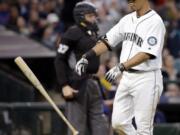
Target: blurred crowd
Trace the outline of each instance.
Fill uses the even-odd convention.
[[[72,5],[79,1],[71,0],[0,0],[0,25],[3,25],[12,30],[20,34],[31,38],[41,43],[50,49],[55,50],[57,46],[56,43],[57,39],[60,38],[63,33],[73,22],[72,16],[68,16],[66,13],[72,11],[72,7],[68,7],[67,2],[72,3]],[[164,92],[162,97],[160,101],[162,103],[180,103],[180,0],[151,0],[152,8],[156,10],[160,15],[163,19],[167,29],[167,33],[164,50],[163,51],[163,65],[164,87]],[[99,34],[102,35],[106,33],[111,27],[119,21],[119,19],[130,11],[126,0],[86,0],[90,1],[96,5],[98,10],[98,16]],[[105,111],[108,115],[111,111],[114,94],[117,86],[118,81],[113,85],[107,82],[104,78],[105,72],[118,63],[119,58],[119,50],[122,48],[117,48],[117,50],[106,54],[102,56],[101,65],[97,74],[103,95],[104,99],[105,107]],[[65,9],[67,6],[70,10]]]
[[[63,27],[59,18],[63,4],[63,0],[0,0],[0,25],[4,25],[8,28],[15,31],[22,35],[24,35],[41,42],[48,47],[52,49],[54,49],[53,47],[56,40],[58,34],[63,32]]]

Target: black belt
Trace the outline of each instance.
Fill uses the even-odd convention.
[[[128,69],[127,72],[132,73],[139,73],[142,72],[140,73],[144,72],[145,72],[145,71],[133,69]]]

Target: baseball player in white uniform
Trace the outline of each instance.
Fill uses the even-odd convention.
[[[135,11],[125,16],[103,37],[97,42],[96,46],[82,56],[82,57],[77,63],[75,68],[76,72],[80,75],[84,74],[88,65],[88,60],[92,58],[95,55],[99,55],[116,46],[119,42],[123,42],[122,47],[120,58],[120,63],[116,66],[109,70],[106,74],[106,79],[112,83],[117,77],[117,76],[122,75],[115,97],[114,101],[112,119],[112,126],[116,132],[120,135],[153,135],[153,121],[157,104],[163,89],[162,74],[161,75],[162,57],[162,51],[164,42],[165,32],[165,27],[161,18],[155,11],[151,9],[148,0],[128,0],[130,7]],[[132,124],[132,118],[135,117],[135,120],[137,127],[136,131]]]

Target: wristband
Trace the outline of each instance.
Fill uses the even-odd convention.
[[[126,70],[126,69],[123,63],[120,63],[118,66],[120,71],[122,72]]]
[[[100,37],[99,41],[103,42],[105,44],[109,51],[112,51],[112,49],[108,43],[108,40],[106,35],[101,37]]]

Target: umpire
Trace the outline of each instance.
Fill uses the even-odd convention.
[[[80,76],[74,71],[75,66],[76,62],[80,59],[82,55],[94,46],[97,40],[97,34],[98,28],[96,22],[97,10],[93,4],[88,2],[78,2],[73,10],[73,14],[76,24],[67,30],[62,37],[61,42],[57,51],[57,55],[55,61],[55,65],[58,83],[62,92],[63,97],[66,99],[66,114],[68,119],[77,130],[79,131],[80,135],[87,135],[87,129],[89,129],[91,135],[108,135],[108,124],[105,116],[103,112],[103,106],[101,94],[98,86],[95,80],[92,79],[89,74],[93,74],[97,72],[99,65],[99,57],[94,57],[89,61],[89,65],[87,68],[87,72],[88,74]],[[72,134],[68,129],[68,135]]]

